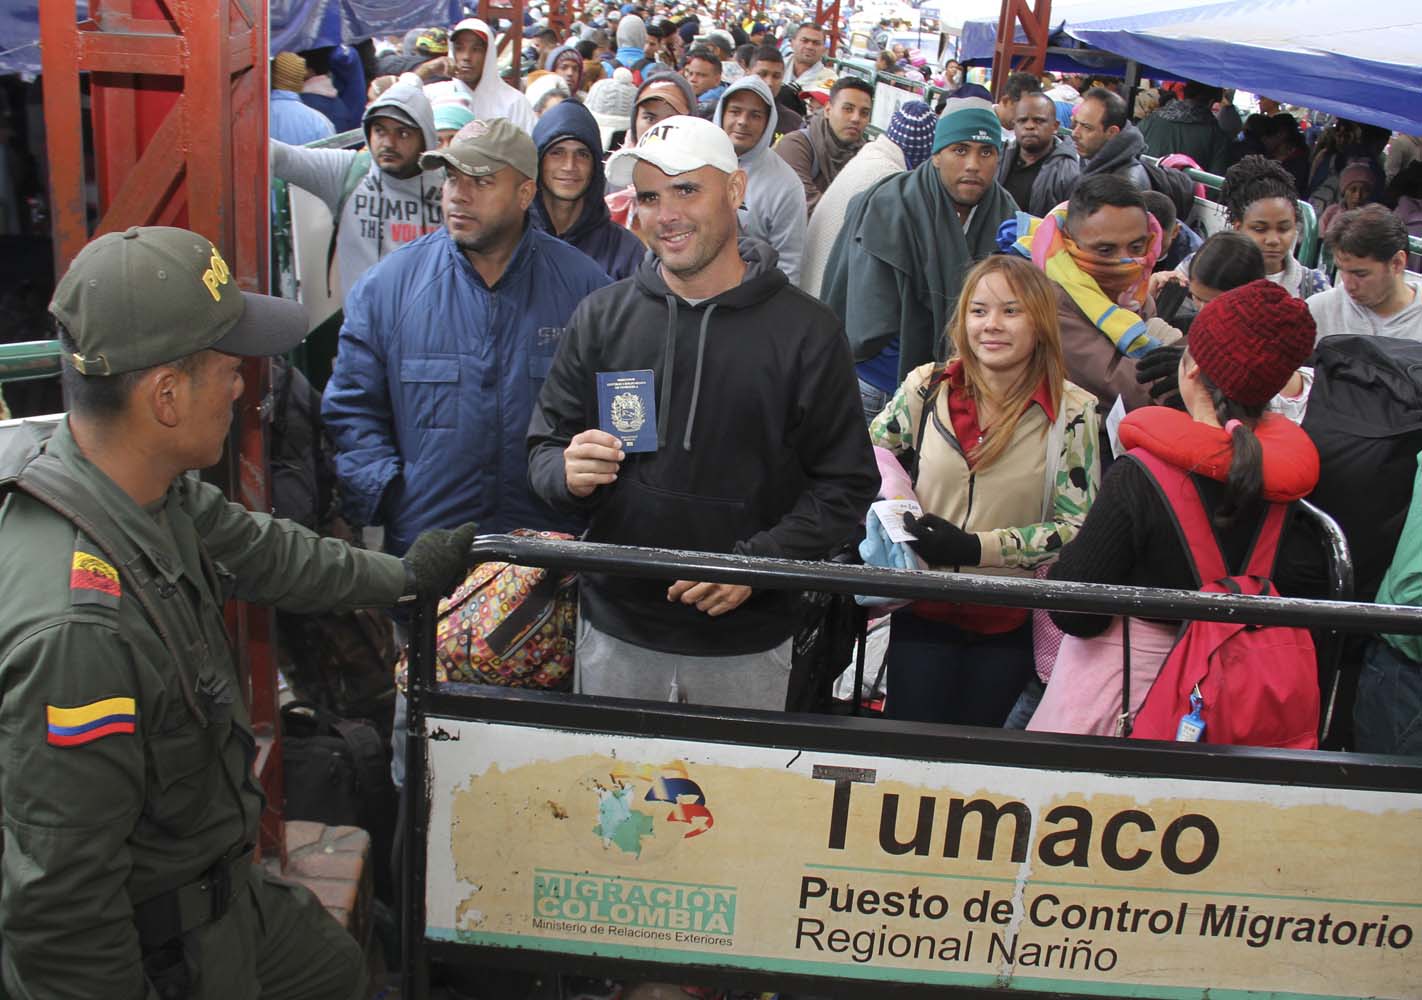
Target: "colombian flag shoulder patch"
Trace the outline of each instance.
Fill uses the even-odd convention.
[[[117,609],[121,598],[121,586],[118,572],[112,565],[94,551],[98,547],[90,546],[82,537],[77,540],[72,559],[70,584],[72,604],[96,604]]]
[[[51,746],[68,747],[82,745],[110,735],[136,732],[136,714],[135,699],[128,697],[112,697],[76,707],[67,708],[46,705],[47,741]]]

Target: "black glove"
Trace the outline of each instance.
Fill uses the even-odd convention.
[[[452,593],[463,580],[468,571],[471,545],[477,534],[477,527],[472,521],[454,529],[430,529],[421,534],[410,547],[403,560],[408,576],[412,578],[414,593],[421,599],[434,600]]]
[[[1150,383],[1149,394],[1153,402],[1162,405],[1174,405],[1169,396],[1179,397],[1178,368],[1184,349],[1184,345],[1169,345],[1158,347],[1150,351],[1138,361],[1136,369],[1136,380],[1142,384]]]
[[[918,539],[908,543],[929,565],[976,566],[981,562],[981,543],[977,536],[936,515],[926,514],[916,518],[910,513],[904,513],[904,528]]]

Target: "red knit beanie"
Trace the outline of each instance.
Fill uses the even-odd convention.
[[[1285,386],[1292,374],[1311,355],[1316,337],[1316,326],[1306,303],[1267,279],[1260,279],[1222,294],[1205,305],[1191,325],[1186,345],[1190,356],[1227,398],[1246,406],[1263,406]]]

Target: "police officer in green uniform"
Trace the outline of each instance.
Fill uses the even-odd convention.
[[[242,386],[241,358],[289,351],[305,335],[305,315],[297,304],[241,291],[212,243],[186,230],[154,227],[104,235],[82,250],[61,280],[51,305],[66,356],[64,379],[71,412],[56,425],[26,424],[0,453],[0,802],[3,806],[3,853],[0,857],[0,950],[4,992],[16,1000],[104,997],[108,1000],[291,998],[342,1000],[363,995],[366,974],[359,948],[307,890],[268,875],[250,857],[265,800],[253,774],[254,740],[221,609],[229,596],[302,613],[387,604],[450,591],[463,573],[474,525],[424,534],[402,559],[364,551],[227,502],[221,492],[189,472],[219,461]]]

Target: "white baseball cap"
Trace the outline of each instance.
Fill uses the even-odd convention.
[[[636,147],[620,150],[611,157],[606,166],[606,178],[611,185],[620,188],[631,184],[636,161],[640,160],[651,164],[667,175],[674,176],[709,166],[728,174],[739,170],[739,162],[730,138],[722,129],[711,122],[697,117],[680,115],[667,118],[651,126],[642,134]]]

